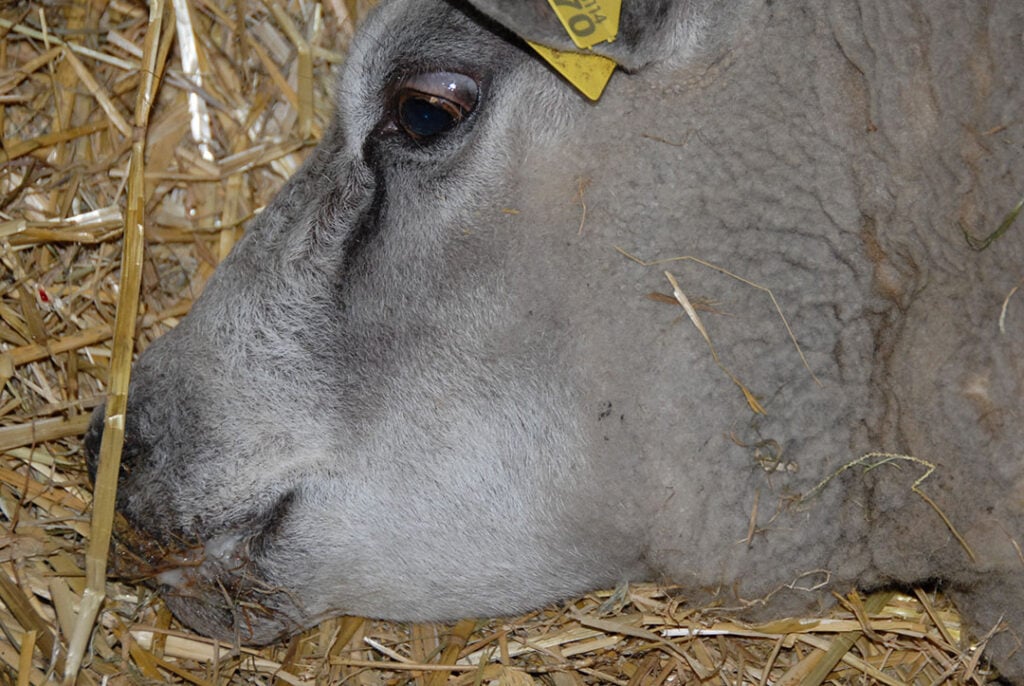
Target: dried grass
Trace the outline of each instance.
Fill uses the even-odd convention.
[[[86,548],[90,540],[93,497],[83,464],[80,440],[90,413],[112,388],[111,357],[132,340],[138,349],[176,324],[249,217],[267,202],[325,127],[330,107],[330,64],[341,60],[353,16],[365,9],[353,0],[215,3],[210,0],[168,0],[164,28],[153,34],[146,9],[125,0],[106,3],[4,4],[0,10],[0,262],[0,512],[0,683],[32,685],[59,679],[86,588]],[[787,620],[757,627],[744,626],[708,608],[689,608],[669,589],[646,584],[590,595],[519,618],[443,625],[403,625],[345,617],[333,619],[279,646],[239,653],[181,629],[158,599],[143,587],[110,580],[100,589],[107,599],[84,648],[80,684],[190,683],[507,684],[663,684],[700,681],[729,684],[985,682],[979,649],[968,649],[955,613],[944,600],[925,593],[846,598],[827,616]],[[139,265],[139,312],[115,330],[115,305],[125,294],[121,256],[134,212],[144,217],[145,253]],[[162,72],[163,79],[149,117],[139,116],[151,78]],[[145,135],[145,165],[130,162],[141,133]]]

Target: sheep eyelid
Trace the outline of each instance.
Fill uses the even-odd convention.
[[[474,109],[478,101],[479,88],[475,79],[462,73],[452,72],[428,72],[410,76],[404,79],[399,86],[399,92],[413,92],[432,97],[452,103],[467,113]]]

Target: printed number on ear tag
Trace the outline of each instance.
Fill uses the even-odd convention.
[[[599,43],[614,41],[617,36],[621,5],[621,0],[547,0],[576,46],[582,49],[590,48]]]

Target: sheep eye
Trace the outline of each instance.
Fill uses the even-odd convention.
[[[463,120],[475,107],[478,99],[478,85],[473,79],[463,74],[444,72],[435,72],[412,76],[405,79],[398,88],[394,116],[396,124],[413,139],[422,140],[437,136],[451,130]]]

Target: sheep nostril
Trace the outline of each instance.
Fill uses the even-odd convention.
[[[87,467],[90,479],[95,484],[99,461],[99,457],[104,429],[104,406],[100,406],[94,412],[88,429],[83,440]],[[139,447],[129,434],[125,438],[122,450],[119,479],[123,479],[130,474],[133,465],[137,460],[139,452]]]
[[[103,430],[103,423],[105,406],[102,405],[94,411],[87,431],[83,441],[87,466],[89,475],[91,481],[95,482]]]

